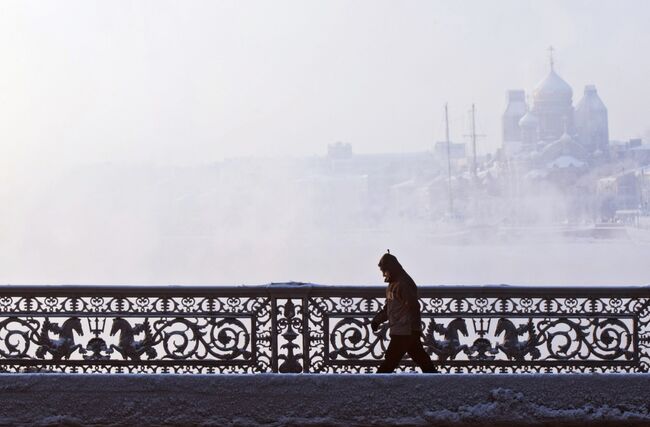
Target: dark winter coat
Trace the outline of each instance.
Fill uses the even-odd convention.
[[[375,317],[373,322],[382,323],[388,319],[390,330],[390,335],[409,335],[421,332],[421,317],[416,285],[412,278],[401,268],[395,257],[388,255],[393,258],[382,264],[382,261],[386,261],[384,256],[380,262],[381,270],[388,269],[390,273],[390,281],[386,291],[386,302],[383,308]]]

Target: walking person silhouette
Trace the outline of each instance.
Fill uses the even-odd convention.
[[[371,325],[373,331],[377,331],[383,322],[388,321],[390,330],[390,341],[385,354],[385,359],[378,368],[377,373],[392,373],[396,369],[404,355],[408,354],[424,373],[435,373],[439,372],[424,349],[421,340],[421,317],[416,284],[403,268],[394,255],[388,251],[381,258],[378,265],[388,286],[386,290],[386,301],[383,307],[372,320]]]

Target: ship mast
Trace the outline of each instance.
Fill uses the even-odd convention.
[[[477,160],[476,141],[477,135],[476,135],[475,112],[475,104],[472,104],[471,115],[471,123],[472,127],[471,131],[472,149],[472,155],[473,153],[472,162],[472,177],[476,183],[477,177]]]
[[[451,172],[451,144],[449,134],[448,106],[445,102],[445,133],[447,149],[447,155],[448,177],[448,186],[449,208],[449,214],[450,218],[453,217],[453,197],[452,193]]]

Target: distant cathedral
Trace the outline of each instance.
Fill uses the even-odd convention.
[[[584,95],[574,108],[572,100],[573,94],[572,88],[555,72],[551,47],[550,72],[534,89],[530,106],[523,90],[511,90],[507,92],[507,106],[502,118],[503,136],[502,134],[503,151],[507,157],[530,156],[534,155],[541,158],[542,162],[551,162],[560,157],[568,159],[576,164],[587,162],[590,157],[607,153],[609,145],[608,120],[607,108],[599,97],[594,85],[587,85],[584,90]]]

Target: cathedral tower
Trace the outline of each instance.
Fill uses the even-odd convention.
[[[574,130],[574,112],[572,104],[572,89],[555,71],[553,58],[551,54],[550,63],[550,71],[546,78],[535,88],[533,95],[533,101],[532,112],[539,121],[539,138],[544,141],[553,141],[559,139],[563,134],[566,127],[569,134],[573,134]]]
[[[522,137],[519,122],[528,110],[525,99],[525,92],[522,90],[511,90],[507,92],[507,105],[502,117],[502,146],[507,155],[511,155],[515,154],[521,149]]]
[[[588,151],[592,153],[597,150],[603,152],[607,152],[609,143],[608,122],[608,112],[606,107],[598,95],[594,85],[586,85],[583,97],[577,105],[575,112],[575,128],[578,136],[578,140]]]

